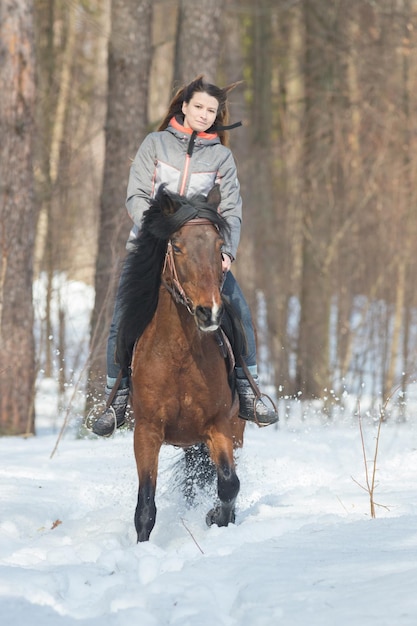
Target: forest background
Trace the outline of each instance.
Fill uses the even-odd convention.
[[[343,404],[344,393],[371,397],[371,412],[398,392],[397,417],[407,419],[407,395],[416,377],[416,212],[417,2],[412,0],[15,0],[0,0],[0,434],[10,435],[35,432],[35,396],[39,375],[57,379],[62,390],[75,381],[66,359],[66,310],[59,307],[58,329],[54,326],[52,302],[59,302],[62,279],[90,284],[95,294],[90,334],[83,339],[89,347],[89,361],[84,363],[86,408],[97,401],[103,390],[106,341],[115,288],[130,224],[124,205],[129,166],[143,137],[158,124],[175,89],[200,74],[219,85],[243,81],[230,95],[232,122],[242,120],[244,127],[230,132],[230,143],[237,162],[244,204],[243,233],[234,271],[258,320],[262,352],[261,376],[274,386],[278,397],[318,402],[329,419]],[[33,283],[41,278],[46,286],[41,332],[34,336]]]

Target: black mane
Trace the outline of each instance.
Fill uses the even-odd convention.
[[[190,220],[197,217],[209,219],[219,230],[221,234],[227,231],[228,227],[224,219],[216,210],[219,202],[218,185],[215,204],[210,202],[210,196],[199,196],[189,199],[177,194],[170,194],[161,186],[155,198],[151,203],[149,209],[144,213],[141,230],[132,250],[127,255],[122,274],[122,281],[119,293],[121,314],[117,340],[117,359],[125,375],[128,371],[135,342],[142,334],[154,315],[157,305],[163,265],[168,241],[171,236]]]

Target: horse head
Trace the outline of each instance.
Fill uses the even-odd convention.
[[[224,244],[223,234],[226,228],[225,221],[217,211],[221,196],[217,184],[206,198],[199,197],[188,200],[182,197],[165,195],[162,207],[165,214],[173,218],[179,226],[171,235],[168,242],[162,281],[177,302],[184,304],[193,317],[199,329],[204,332],[212,332],[220,326],[223,312],[221,289],[224,278],[222,270],[222,248]]]

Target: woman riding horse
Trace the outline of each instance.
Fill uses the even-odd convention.
[[[142,143],[131,166],[127,192],[126,206],[134,225],[127,244],[128,250],[136,239],[140,230],[144,213],[148,209],[160,186],[164,185],[167,191],[189,198],[199,194],[206,196],[216,183],[220,186],[221,199],[218,210],[229,226],[222,251],[222,269],[226,275],[223,287],[223,294],[238,312],[246,335],[247,349],[243,357],[245,367],[238,362],[235,369],[237,390],[239,395],[239,417],[266,426],[278,421],[276,410],[260,400],[254,401],[261,395],[256,386],[258,381],[255,336],[249,307],[230,269],[232,263],[236,257],[240,236],[242,211],[242,204],[235,162],[231,151],[227,146],[227,127],[228,115],[227,94],[236,84],[221,88],[204,81],[199,77],[178,91],[172,100],[167,113],[158,130],[149,134]],[[120,299],[117,295],[107,348],[107,383],[105,391],[107,402],[106,409],[93,425],[93,432],[98,435],[107,436],[124,423],[129,394],[129,379],[127,371],[120,372],[120,366],[116,358],[116,343],[120,317]],[[123,287],[123,270],[119,285],[119,294]],[[249,373],[252,384],[247,379]]]
[[[187,502],[192,504],[197,488],[213,485],[216,474],[218,501],[205,517],[208,525],[226,526],[235,520],[235,504],[240,485],[235,466],[234,450],[242,446],[245,422],[238,418],[239,403],[235,391],[235,378],[231,365],[234,361],[231,353],[220,348],[230,340],[238,351],[239,326],[232,332],[234,317],[231,309],[227,336],[224,330],[224,311],[228,306],[221,292],[224,275],[222,270],[221,251],[228,225],[217,210],[220,197],[217,184],[208,195],[188,199],[183,196],[168,194],[162,186],[144,215],[140,234],[125,263],[120,305],[121,315],[117,344],[117,353],[122,368],[130,369],[131,402],[135,419],[134,446],[139,482],[135,521],[138,541],[148,541],[156,520],[156,490],[160,447],[165,443],[184,448],[183,480],[182,484]]]

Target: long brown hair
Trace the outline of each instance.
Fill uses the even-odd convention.
[[[223,145],[228,145],[228,132],[220,129],[229,123],[229,113],[227,97],[229,92],[239,85],[242,81],[235,82],[224,88],[221,88],[205,81],[203,75],[199,75],[193,81],[179,89],[175,94],[170,103],[166,114],[162,121],[157,129],[159,131],[165,130],[173,117],[182,113],[182,106],[184,102],[189,103],[195,93],[203,92],[213,97],[218,101],[219,105],[215,122],[207,132],[213,131],[217,133]]]

